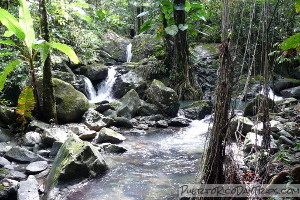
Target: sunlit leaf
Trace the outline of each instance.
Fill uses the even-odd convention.
[[[189,1],[186,1],[185,7],[185,11],[188,12],[190,11],[191,7],[191,5]]]
[[[298,33],[294,35],[285,40],[280,44],[280,48],[285,51],[290,49],[294,49],[294,48],[298,50],[296,51],[300,51],[300,33]]]
[[[31,116],[31,112],[34,110],[35,102],[33,90],[31,87],[27,86],[25,86],[22,91],[19,97],[18,101],[17,110],[16,108],[16,113],[24,116],[25,117],[30,118]]]
[[[20,0],[19,15],[19,23],[21,27],[24,31],[25,35],[25,43],[26,45],[29,49],[31,51],[33,43],[34,43],[35,39],[35,32],[33,26],[33,20],[31,16],[30,11],[27,4],[26,0]]]
[[[296,0],[295,6],[296,12],[300,12],[300,0]]]
[[[72,48],[65,44],[57,43],[49,43],[49,47],[50,45],[51,47],[56,49],[66,54],[70,59],[73,63],[78,64],[79,62],[79,60],[76,54]]]
[[[178,27],[176,25],[173,25],[169,26],[165,28],[165,32],[170,35],[175,36],[176,35],[178,31]]]
[[[182,31],[184,31],[188,29],[188,25],[186,24],[179,24],[178,28]]]
[[[0,44],[10,45],[11,46],[15,46],[16,44],[14,41],[10,40],[1,40],[0,38]]]
[[[9,31],[15,34],[17,38],[21,39],[19,40],[24,40],[25,38],[25,34],[23,30],[20,26],[19,23],[15,17],[5,10],[1,8],[0,9],[0,20],[1,22],[8,30]]]
[[[4,32],[3,36],[6,37],[10,37],[15,34],[11,31],[8,31],[8,30]]]
[[[21,63],[20,61],[16,60],[15,61],[11,61],[5,68],[4,66],[4,69],[0,75],[0,91],[2,91],[4,87],[6,79],[7,76],[13,71],[15,67]]]
[[[140,32],[144,32],[150,29],[153,23],[153,21],[151,20],[149,20],[143,23],[139,32],[142,33]]]

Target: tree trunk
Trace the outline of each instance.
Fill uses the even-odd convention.
[[[48,55],[43,67],[43,109],[44,119],[48,122],[52,122],[56,123],[57,121],[56,108],[56,104],[54,94],[54,90],[52,80],[52,73],[50,56]],[[41,28],[41,32],[45,41],[49,42],[50,38],[48,23],[47,16],[47,12],[45,4],[45,0],[40,0],[39,3],[39,8],[41,16],[41,20],[40,22]]]
[[[220,67],[218,71],[218,77],[216,89],[215,93],[216,95],[216,104],[214,110],[215,115],[214,116],[213,126],[210,139],[208,148],[207,150],[203,168],[202,169],[202,176],[201,178],[204,183],[211,184],[221,184],[225,182],[225,178],[223,166],[224,163],[226,135],[228,127],[229,121],[228,112],[229,112],[231,97],[231,92],[233,76],[233,67],[230,52],[230,42],[228,38],[229,20],[229,0],[223,0],[222,30],[222,43],[220,46]]]

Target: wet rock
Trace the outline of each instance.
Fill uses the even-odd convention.
[[[112,118],[116,118],[117,116],[117,112],[114,110],[109,109],[109,110],[106,111],[102,113],[104,116]]]
[[[160,112],[157,107],[153,104],[147,103],[143,101],[142,102],[142,103],[140,107],[138,108],[137,115],[140,116],[147,116],[159,114]]]
[[[69,71],[64,71],[66,72],[55,70],[53,70],[52,73],[52,77],[55,78],[62,80],[72,85],[76,82],[76,76],[71,70]]]
[[[0,181],[0,185],[4,187],[0,190],[0,199],[3,200],[12,200],[17,199],[17,193],[18,185],[18,181],[17,181],[10,179],[4,178],[6,179],[4,179]]]
[[[53,143],[56,142],[61,142],[61,143],[65,142],[68,138],[69,137],[74,135],[74,133],[67,129],[69,128],[66,127],[55,127],[44,130],[44,131],[41,136],[43,144],[47,147],[52,147]]]
[[[156,122],[156,127],[161,128],[167,128],[168,126],[168,122],[165,120],[160,120]]]
[[[283,144],[286,144],[292,147],[296,146],[295,145],[295,142],[292,141],[286,137],[282,135],[279,137],[279,142]]]
[[[254,116],[259,112],[261,112],[261,108],[260,107],[265,97],[264,95],[260,94],[256,96],[252,101],[248,102],[244,110],[244,116]],[[272,99],[268,98],[268,102],[270,107],[271,108],[275,106],[275,103]]]
[[[63,144],[63,142],[59,141],[55,141],[52,146],[49,156],[53,157],[56,156],[59,150]]]
[[[41,149],[43,150],[40,150],[36,153],[39,155],[45,157],[49,157],[50,151],[51,150],[47,150]]]
[[[163,115],[159,114],[157,115],[153,115],[145,118],[146,121],[155,121],[164,120],[165,118]]]
[[[26,173],[29,174],[33,174],[31,175],[39,173],[47,169],[48,167],[48,163],[45,161],[38,161],[36,162],[30,163],[26,168]]]
[[[6,165],[10,165],[10,162],[6,159],[4,157],[0,157],[0,167],[4,167]]]
[[[27,163],[37,161],[42,161],[46,160],[46,159],[24,148],[16,146],[16,147],[11,148],[4,156],[6,156],[4,157],[11,161],[15,161],[21,163]]]
[[[15,146],[17,145],[13,143],[0,142],[0,153],[5,153],[9,151],[9,150]]]
[[[29,131],[42,132],[45,130],[50,128],[50,125],[44,122],[34,119],[29,123],[27,130],[28,129]]]
[[[122,104],[117,110],[117,115],[120,117],[124,117],[130,119],[136,115],[139,107],[141,105],[141,101],[138,94],[135,90],[132,89],[123,96],[120,100],[120,101]]]
[[[101,130],[102,128],[107,126],[107,122],[106,124],[105,119],[109,119],[103,115],[99,113],[93,109],[89,109],[83,116],[83,122],[88,128],[92,130],[97,131]]]
[[[146,124],[140,124],[135,128],[143,130],[148,130],[149,128],[150,127]]]
[[[85,140],[91,140],[95,138],[97,134],[95,131],[94,132],[82,134],[79,136],[80,139]]]
[[[133,128],[133,124],[132,123],[129,119],[122,117],[117,117],[115,118],[114,119],[114,120],[112,124],[113,126],[125,128]]]
[[[276,94],[280,94],[280,91],[284,90],[284,89],[300,86],[300,80],[295,79],[291,79],[283,78],[285,79],[280,79],[276,81],[275,80],[274,87],[273,89]]]
[[[63,145],[60,149],[53,163],[52,167],[48,176],[45,182],[45,191],[47,192],[46,197],[49,195],[49,191],[54,187],[61,184],[70,182],[75,180],[80,181],[86,178],[94,177],[98,175],[104,174],[108,168],[103,158],[99,152],[89,142],[85,142],[75,137],[70,137]]]
[[[100,113],[104,113],[106,111],[110,109],[111,110],[115,110],[114,106],[113,106],[109,104],[101,104],[99,105],[94,109]]]
[[[280,127],[281,123],[280,122],[275,120],[271,120],[270,123],[270,127],[271,131],[276,132],[276,133],[280,131],[282,129]]]
[[[171,119],[168,124],[169,126],[180,127],[185,127],[189,126],[189,125],[191,122],[189,119],[178,117]]]
[[[37,132],[28,132],[24,135],[23,140],[23,144],[26,146],[33,146],[37,144],[39,145],[40,144],[42,140],[40,134]]]
[[[251,131],[251,129],[254,125],[254,124],[249,118],[240,116],[236,116],[238,117],[233,118],[230,123],[230,132],[232,137],[236,136],[235,135],[236,132],[238,136],[240,133],[242,136],[246,136],[247,133]]]
[[[117,144],[122,142],[127,139],[122,135],[121,134],[116,132],[112,130],[107,128],[104,128],[100,130],[96,139],[95,140],[96,143],[104,143],[108,142],[110,143]]]
[[[4,169],[4,173],[0,173],[0,180],[4,178],[6,178],[16,180],[18,181],[26,179],[27,176],[22,172],[16,171],[12,169]]]
[[[298,99],[299,101],[300,97],[300,86],[296,87],[295,87],[283,90],[280,92],[281,95],[286,98],[292,97]],[[300,79],[299,82],[300,84]]]
[[[295,122],[286,122],[283,127],[284,129],[285,130],[295,136],[300,136],[300,131],[299,124]]]
[[[14,140],[13,135],[12,135],[10,130],[6,129],[4,129],[0,127],[0,142],[7,142],[12,141]]]
[[[244,141],[243,150],[244,152],[248,153],[252,151],[260,150],[262,147],[262,141],[263,137],[262,136],[257,134],[253,132],[248,132],[246,136]],[[270,148],[272,151],[276,151],[278,148],[272,136],[271,137]]]
[[[136,88],[135,87],[134,84],[130,83],[131,82],[127,82],[121,77],[123,76],[120,76],[116,78],[114,85],[113,84],[112,94],[114,98],[119,99],[123,97],[126,93],[132,89]]]
[[[35,177],[31,175],[30,175],[26,181],[22,181],[19,183],[19,187],[17,197],[18,200],[39,200],[39,196],[38,189],[39,188],[38,183]]]
[[[85,124],[81,123],[77,124],[78,123],[74,124],[67,124],[65,127],[70,130],[75,134],[79,136],[85,134],[91,134],[95,133],[95,131],[91,131]]]
[[[196,119],[200,120],[205,118],[205,116],[211,114],[213,106],[212,102],[209,100],[201,100],[203,101],[198,101],[191,104],[183,107],[183,112],[185,116],[186,117],[190,119],[196,120]]]
[[[282,106],[286,107],[290,107],[298,104],[299,101],[297,99],[293,98],[285,98],[285,99],[278,101],[276,101],[276,104]]]
[[[171,117],[175,117],[176,116],[179,109],[180,104],[179,102],[179,98],[176,92],[172,89],[168,87],[167,87],[161,82],[157,80],[153,80],[153,81],[150,87],[146,90],[145,95],[148,102],[153,104],[157,106],[163,113]]]
[[[15,113],[15,108],[11,107],[4,106],[0,105],[0,124],[3,124],[7,126],[8,125],[12,125],[10,124],[16,123],[17,115]]]
[[[108,67],[107,67],[102,64],[95,64],[93,65],[89,65],[80,67],[80,74],[84,75],[85,76],[91,80],[91,82],[96,83],[98,83],[104,80],[108,75]]]
[[[128,150],[123,147],[115,144],[108,143],[104,143],[99,146],[99,147],[105,151],[105,152],[110,153],[124,153]]]
[[[288,132],[284,130],[282,130],[277,133],[280,135],[281,137],[281,135],[286,137],[287,138],[291,140],[293,139],[293,136]]]
[[[148,133],[144,130],[134,129],[130,129],[132,130],[122,132],[125,134],[123,135],[133,135],[138,136],[145,135]]]

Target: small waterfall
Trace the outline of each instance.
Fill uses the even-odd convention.
[[[133,56],[132,51],[132,44],[131,43],[127,45],[127,48],[126,53],[127,57],[126,61],[129,62],[131,62],[132,58],[132,54]]]
[[[100,102],[104,100],[113,100],[113,98],[111,94],[113,86],[115,82],[116,78],[116,73],[117,73],[114,67],[112,67],[108,69],[108,75],[106,79],[100,83],[97,87],[97,95],[89,101],[91,102],[89,103],[96,103]]]
[[[91,100],[95,98],[96,96],[96,91],[92,83],[89,78],[85,77],[84,76],[85,85],[85,89],[88,99]]]
[[[278,96],[274,94],[273,90],[270,88],[269,89],[269,95],[268,95],[270,99],[275,100],[273,101],[278,101],[283,99],[283,97]],[[259,94],[264,94],[264,90],[262,89]]]

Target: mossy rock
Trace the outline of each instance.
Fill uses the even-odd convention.
[[[80,69],[80,74],[85,76],[90,79],[93,83],[98,83],[104,80],[108,75],[108,67],[102,64],[92,64],[94,65],[90,65],[82,66]]]
[[[53,78],[53,82],[55,93],[54,91],[55,100],[56,98],[57,114],[58,120],[63,123],[74,122],[79,121],[83,115],[89,108],[89,104],[88,100],[83,93],[82,93],[78,91],[71,85],[70,84],[59,79]]]
[[[99,175],[103,175],[107,170],[108,168],[102,156],[96,148],[88,142],[85,142],[76,137],[70,137],[62,146],[59,151],[54,161],[51,169],[47,178],[45,182],[45,191],[49,192],[53,187],[67,183],[81,181],[87,178],[95,177]]]
[[[283,79],[278,80],[274,83],[274,87],[273,89],[276,94],[280,94],[280,90],[281,92],[282,90],[294,87],[300,86],[300,81],[299,79],[295,79],[285,78]]]
[[[257,115],[257,114],[262,112],[262,103],[265,98],[265,96],[261,94],[260,94],[256,96],[252,101],[248,102],[244,110],[244,116],[253,116]],[[273,100],[267,97],[268,101],[267,99],[270,109],[274,109],[275,103]]]
[[[213,105],[212,101],[208,100],[200,100],[202,101],[197,101],[191,104],[187,105],[183,107],[182,108],[186,117],[192,119],[202,119],[207,115],[211,114],[213,106]]]
[[[136,115],[139,107],[141,105],[141,101],[137,92],[133,89],[132,89],[123,96],[120,100],[120,102],[123,104],[118,108],[117,112],[117,115],[120,117],[125,117],[130,119]]]

